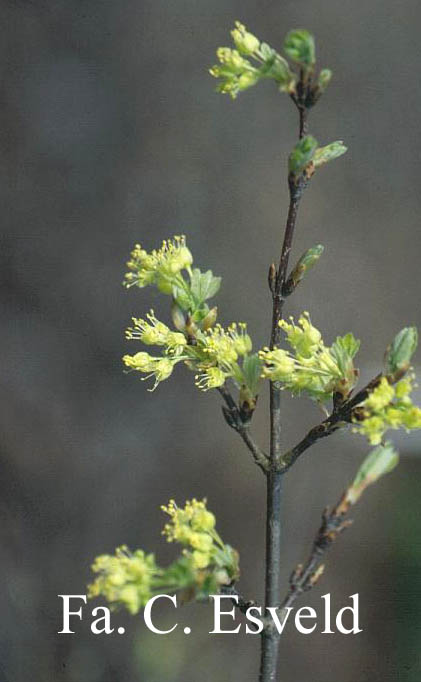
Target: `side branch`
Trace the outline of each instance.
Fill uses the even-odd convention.
[[[341,403],[335,405],[334,409],[331,415],[322,422],[311,429],[299,443],[280,457],[278,464],[279,471],[285,472],[293,465],[300,455],[319,440],[330,435],[344,424],[348,423],[352,423],[354,411],[357,406],[366,399],[372,390],[377,386],[383,374],[379,374],[373,379],[353,397]]]
[[[241,437],[251,453],[255,462],[266,475],[269,468],[269,460],[266,454],[260,448],[254,440],[250,432],[250,428],[248,423],[244,421],[241,412],[227,386],[223,385],[217,389],[227,405],[222,408],[225,419],[230,427],[234,429]]]
[[[349,510],[350,505],[344,494],[333,509],[326,508],[322,517],[322,523],[318,531],[310,554],[305,564],[299,564],[292,573],[290,579],[290,588],[280,607],[281,611],[291,606],[301,594],[311,589],[315,586],[322,575],[324,570],[324,564],[320,563],[321,559],[325,553],[341,533],[352,524],[352,520],[346,520],[345,517]]]

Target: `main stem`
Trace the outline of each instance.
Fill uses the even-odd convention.
[[[271,381],[270,386],[270,468],[267,474],[266,540],[265,607],[280,607],[281,544],[282,518],[282,493],[283,471],[276,471],[281,455],[281,411],[280,388]],[[289,177],[290,202],[280,260],[272,292],[273,304],[272,323],[270,345],[271,349],[279,343],[280,337],[279,321],[281,321],[284,301],[283,288],[286,280],[289,257],[291,250],[299,203],[306,180],[300,180],[297,184],[294,178]],[[274,682],[277,674],[280,635],[275,628],[267,627],[262,634],[261,658],[259,682]],[[306,110],[299,107],[300,122],[299,135],[301,139],[306,133]]]

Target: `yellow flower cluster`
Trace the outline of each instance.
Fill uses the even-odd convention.
[[[215,553],[224,548],[223,542],[215,530],[215,516],[206,509],[206,500],[198,501],[194,499],[186,502],[184,508],[178,508],[174,500],[170,500],[167,506],[162,505],[162,510],[170,516],[170,522],[165,525],[163,532],[169,542],[177,542],[190,548],[183,551],[191,558],[194,567],[198,569],[205,569],[213,562]]]
[[[183,590],[185,596],[202,598],[218,591],[223,584],[229,584],[239,576],[238,553],[222,541],[215,528],[215,517],[206,507],[206,501],[192,500],[186,502],[184,508],[178,508],[173,500],[161,508],[170,516],[170,522],[166,524],[163,533],[170,542],[179,542],[184,548],[182,555],[166,568],[161,568],[156,565],[154,555],[138,550],[132,553],[126,546],[119,547],[113,555],[101,555],[95,559],[91,569],[97,575],[92,584],[88,586],[89,598],[104,596],[113,608],[122,606],[135,615],[143,605],[155,595],[160,593],[171,594]]]
[[[319,401],[324,401],[330,398],[335,390],[347,395],[355,384],[357,373],[354,368],[352,360],[358,349],[359,344],[351,334],[338,338],[331,347],[326,347],[319,331],[311,322],[309,315],[306,311],[300,316],[297,326],[292,317],[289,322],[281,320],[279,324],[284,332],[291,351],[277,348],[271,350],[267,348],[260,351],[259,355],[263,363],[262,377],[274,381],[282,382],[282,388],[289,389],[295,395],[306,393],[311,397]]]
[[[405,428],[407,431],[421,428],[421,409],[413,404],[410,395],[414,386],[414,375],[409,375],[395,385],[391,385],[386,377],[382,378],[379,384],[361,405],[357,412],[355,431],[367,437],[371,444],[376,445],[380,443],[385,432],[389,429]]]
[[[217,88],[219,92],[229,94],[234,100],[238,93],[247,89],[257,83],[260,79],[270,78],[276,81],[282,91],[292,92],[294,88],[296,77],[291,71],[286,60],[268,45],[259,41],[254,35],[247,31],[244,25],[237,21],[231,33],[236,49],[225,47],[218,48],[217,55],[219,63],[210,69],[210,74],[216,78],[221,79]],[[250,57],[254,59],[254,64],[249,59]]]
[[[116,549],[115,555],[102,555],[97,557],[92,565],[92,570],[97,576],[93,583],[88,586],[88,594],[91,599],[100,596],[105,597],[112,607],[123,606],[132,614],[136,614],[139,610],[151,598],[154,579],[162,573],[156,565],[153,553],[148,555],[140,549],[131,553],[126,545]]]
[[[183,350],[187,343],[187,339],[183,333],[173,331],[166,325],[157,319],[152,309],[146,316],[147,319],[136,318],[132,318],[133,326],[126,330],[126,338],[129,340],[139,340],[146,345],[166,346],[169,353],[178,353]]]
[[[229,376],[240,386],[247,383],[238,361],[240,357],[245,357],[252,351],[252,342],[250,337],[247,333],[246,323],[233,323],[226,330],[219,324],[203,333],[197,334],[197,344],[188,350],[191,360],[187,363],[192,369],[199,370],[200,373],[196,375],[196,385],[204,391],[222,386]]]
[[[147,345],[155,345],[165,348],[162,356],[153,356],[143,350],[133,355],[124,355],[123,361],[129,371],[137,371],[145,375],[142,380],[154,377],[154,384],[151,390],[155,389],[157,385],[171,375],[176,364],[183,361],[196,374],[195,378],[197,387],[204,391],[222,386],[228,377],[232,377],[240,387],[248,385],[238,359],[247,357],[252,349],[252,342],[244,323],[233,323],[226,330],[219,324],[204,331],[197,329],[194,338],[194,343],[190,343],[187,334],[173,330],[157,319],[152,309],[145,319],[133,318],[133,326],[127,329],[126,338],[130,340],[138,340]]]
[[[196,579],[197,583],[202,585],[205,579],[209,586],[212,582],[217,588],[222,584],[228,584],[239,576],[238,557],[237,552],[223,542],[215,528],[215,516],[206,508],[206,500],[199,501],[194,499],[186,502],[184,508],[179,508],[173,500],[161,508],[170,516],[170,521],[165,526],[163,532],[169,542],[177,542],[184,546],[183,555],[193,570],[198,572]]]
[[[134,247],[127,265],[129,271],[125,276],[124,285],[128,288],[134,286],[143,287],[155,284],[162,293],[171,294],[175,284],[180,282],[179,274],[183,269],[190,270],[193,260],[191,252],[186,245],[185,236],[176,236],[171,240],[164,240],[160,249],[149,253],[138,244]]]

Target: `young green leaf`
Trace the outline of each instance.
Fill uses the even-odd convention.
[[[348,489],[346,493],[346,499],[352,505],[356,503],[367,487],[376,482],[379,478],[393,470],[397,465],[399,461],[399,455],[390,442],[386,442],[384,445],[380,445],[371,451],[362,464],[352,484]]]
[[[173,298],[176,303],[182,310],[187,311],[191,310],[195,307],[195,303],[191,292],[181,287],[174,285],[172,288],[172,292]]]
[[[191,278],[191,292],[199,305],[216,294],[220,287],[221,281],[221,277],[214,277],[212,271],[208,270],[207,272],[203,273],[197,268],[193,270]]]
[[[412,356],[417,348],[418,338],[417,327],[405,327],[395,337],[386,352],[385,361],[385,368],[388,375],[394,377],[398,378],[404,374],[409,368]]]
[[[317,148],[314,154],[313,161],[316,168],[343,155],[347,151],[347,147],[343,143],[342,141],[336,141],[324,147]]]
[[[306,29],[297,29],[289,32],[284,43],[284,50],[289,58],[305,67],[310,68],[314,66],[315,60],[315,45],[314,38]]]
[[[304,137],[296,144],[289,157],[289,171],[292,175],[296,176],[300,175],[306,167],[312,160],[318,144],[316,139],[309,135]]]
[[[245,382],[252,395],[256,396],[258,392],[258,388],[261,375],[262,371],[262,362],[258,354],[245,355],[242,368]]]

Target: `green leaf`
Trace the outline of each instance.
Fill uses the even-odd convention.
[[[314,38],[306,29],[297,29],[289,32],[284,43],[284,51],[290,59],[306,67],[312,67],[315,62],[315,45]]]
[[[352,361],[360,347],[360,341],[356,339],[352,333],[349,333],[342,337],[338,336],[332,345],[330,351],[337,363],[343,375],[345,375],[352,366]]]
[[[399,461],[399,455],[390,442],[386,442],[384,445],[380,445],[370,452],[359,469],[353,483],[347,491],[346,496],[347,501],[351,504],[355,504],[367,487],[376,482],[379,478],[393,470],[397,465]]]
[[[190,292],[176,285],[174,285],[172,289],[172,294],[175,301],[180,308],[185,311],[189,311],[195,307],[195,303],[193,298]]]
[[[271,59],[276,56],[276,51],[269,46],[268,44],[263,42],[260,46],[260,54],[262,58],[266,61],[270,60]]]
[[[418,333],[416,327],[406,327],[397,334],[386,352],[385,361],[385,366],[387,374],[392,376],[396,375],[398,377],[406,372],[409,368],[412,356],[417,348],[418,340]]]
[[[245,382],[247,386],[250,390],[253,396],[257,396],[259,383],[262,371],[262,362],[257,353],[244,356],[243,364],[242,368]]]
[[[210,270],[202,274],[198,268],[193,270],[191,278],[191,292],[199,305],[216,294],[220,287],[221,281],[221,277],[214,277],[212,271]]]
[[[317,148],[314,154],[313,161],[316,168],[343,155],[347,151],[347,147],[343,143],[342,141],[336,141],[324,147]]]
[[[299,175],[312,160],[318,144],[316,139],[309,135],[304,137],[296,144],[289,157],[289,172],[295,175]]]

